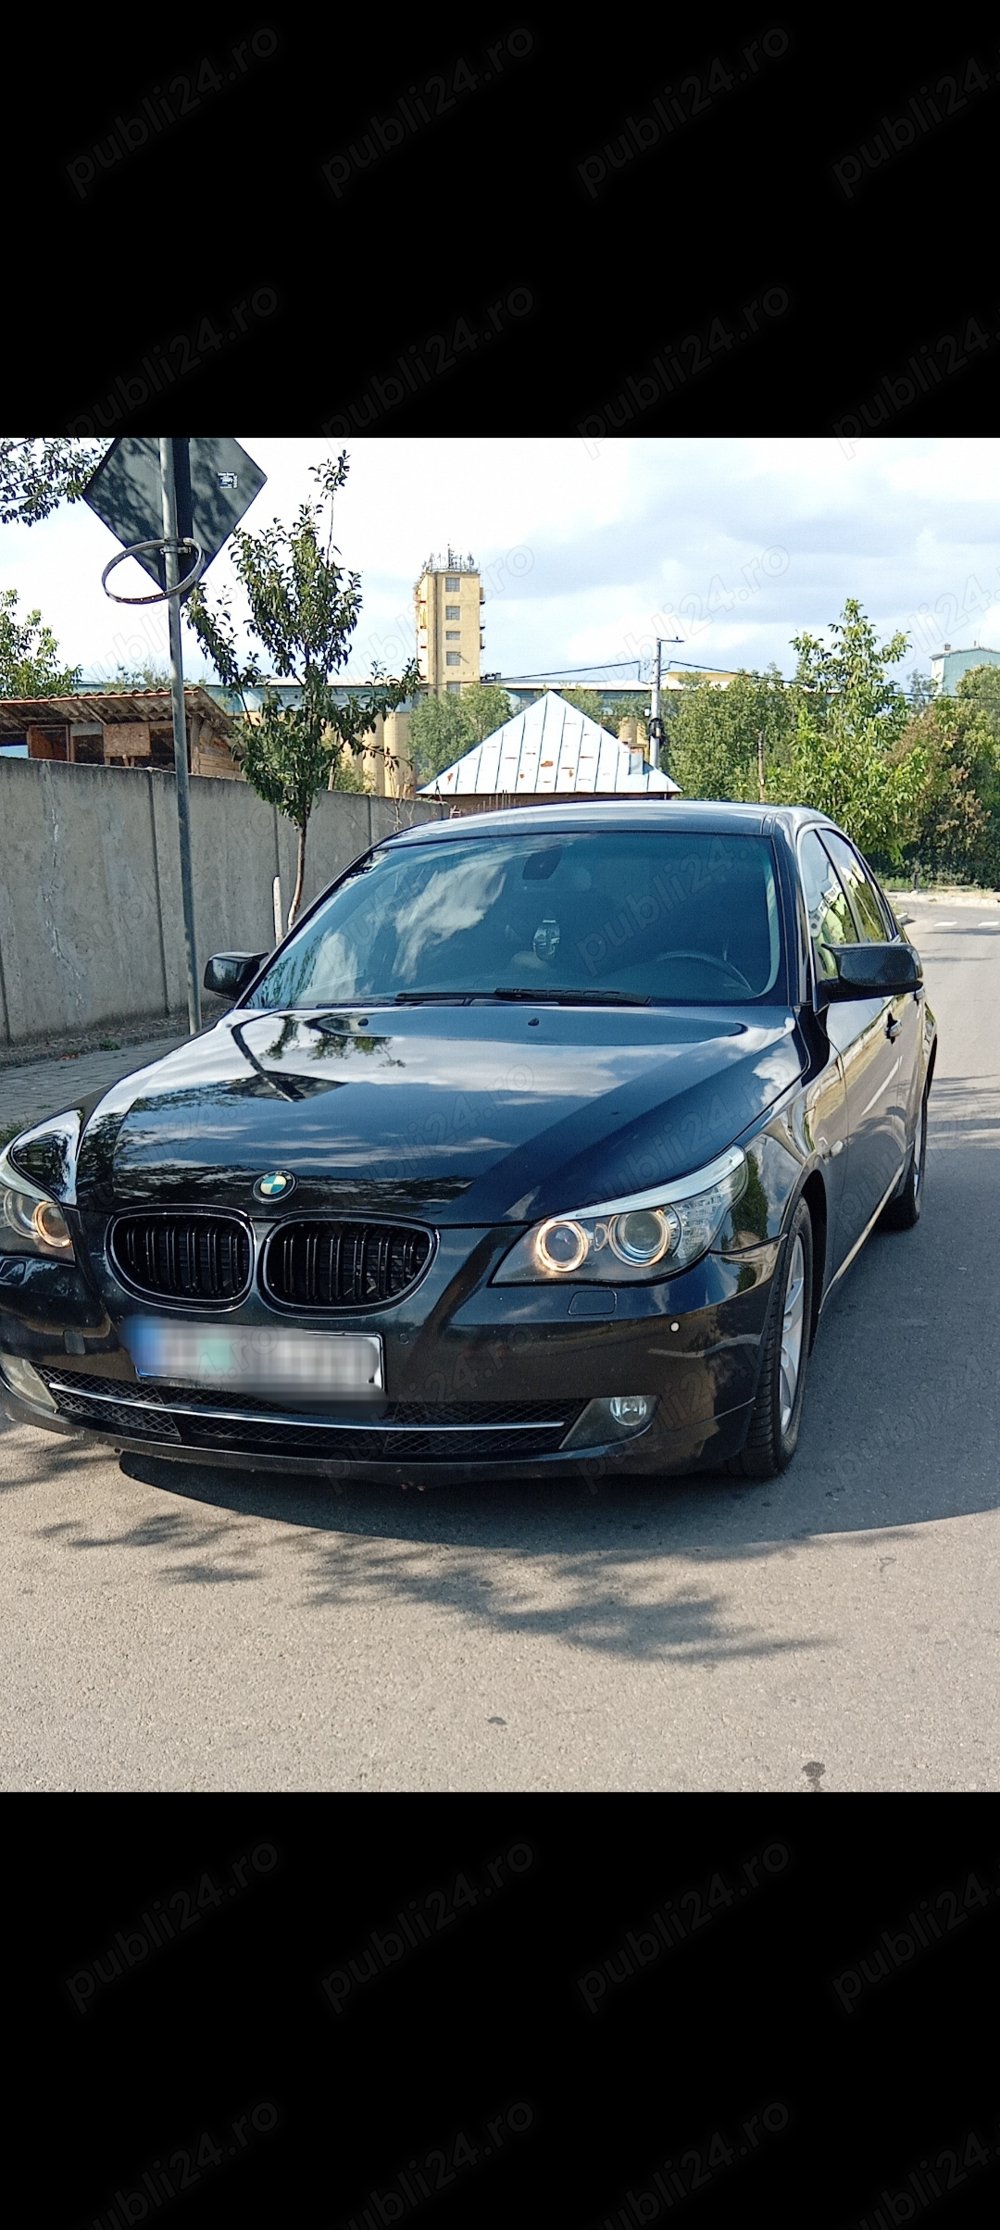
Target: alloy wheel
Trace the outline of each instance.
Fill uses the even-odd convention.
[[[782,1433],[787,1431],[793,1414],[801,1366],[805,1316],[805,1261],[802,1237],[796,1233],[786,1290],[782,1322],[780,1370],[781,1426]]]

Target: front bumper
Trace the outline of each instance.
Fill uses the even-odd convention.
[[[385,1356],[385,1400],[380,1407],[339,1404],[320,1415],[200,1393],[185,1401],[137,1376],[116,1324],[136,1311],[135,1297],[116,1292],[104,1259],[81,1253],[81,1266],[25,1261],[14,1276],[0,1257],[0,1353],[27,1361],[51,1383],[58,1414],[0,1383],[0,1405],[17,1421],[112,1448],[210,1465],[425,1486],[553,1475],[676,1474],[716,1468],[743,1446],[757,1384],[761,1340],[779,1247],[771,1242],[733,1255],[708,1255],[691,1269],[658,1284],[611,1289],[494,1286],[482,1275],[495,1250],[492,1234],[450,1232],[429,1278],[404,1302],[349,1319],[339,1311],[337,1328],[381,1332]],[[588,1401],[635,1393],[654,1397],[651,1420],[628,1438],[602,1438],[585,1447],[563,1445]],[[274,1326],[274,1313],[253,1295],[225,1321]],[[542,1412],[530,1425],[512,1422],[513,1410]],[[316,1329],[317,1319],[302,1317],[301,1329]]]
[[[0,1406],[14,1420],[111,1450],[230,1469],[298,1474],[338,1481],[422,1487],[538,1479],[556,1474],[588,1478],[621,1474],[680,1475],[717,1468],[743,1446],[753,1405],[746,1405],[703,1423],[677,1431],[664,1430],[657,1421],[629,1440],[552,1453],[527,1460],[478,1458],[455,1461],[392,1461],[337,1457],[333,1432],[330,1446],[312,1456],[213,1446],[180,1445],[149,1436],[133,1437],[117,1429],[85,1426],[52,1416],[3,1388]]]

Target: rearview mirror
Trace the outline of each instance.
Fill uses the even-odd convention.
[[[849,1000],[918,990],[923,980],[918,954],[909,944],[886,943],[861,943],[852,945],[823,947],[833,953],[837,966],[837,977],[822,982],[821,993],[828,1000]]]
[[[220,953],[210,958],[205,968],[203,982],[206,990],[235,1000],[260,969],[267,955],[263,953],[254,954],[238,953]]]

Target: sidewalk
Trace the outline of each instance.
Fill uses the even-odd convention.
[[[121,1045],[113,1050],[93,1050],[34,1059],[20,1064],[0,1066],[0,1142],[92,1092],[107,1089],[122,1076],[162,1058],[189,1034],[184,1030],[176,1035],[157,1035]]]

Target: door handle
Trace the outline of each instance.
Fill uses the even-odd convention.
[[[887,1019],[886,1024],[886,1035],[890,1042],[894,1041],[902,1029],[902,1022],[897,1018],[890,1014]]]

